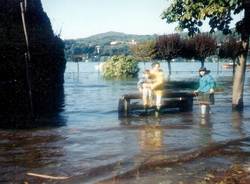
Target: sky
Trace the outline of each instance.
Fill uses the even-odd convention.
[[[87,37],[91,35],[110,31],[114,31],[133,34],[157,34],[170,33],[174,32],[174,26],[167,25],[164,20],[161,19],[161,14],[168,4],[168,0],[42,0],[44,10],[48,15],[51,21],[55,34],[61,33],[61,37],[65,39],[74,38],[80,38]]]
[[[161,18],[161,13],[169,6],[170,0],[42,0],[44,10],[49,16],[55,34],[60,34],[63,39],[74,39],[87,37],[96,34],[111,31],[121,32],[131,34],[137,34],[141,35],[148,34],[165,34],[174,33],[175,31],[176,24],[168,24],[163,20]],[[204,26],[203,30],[208,32],[208,26]]]

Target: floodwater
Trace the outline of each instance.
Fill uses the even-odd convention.
[[[68,62],[65,74],[65,103],[62,111],[55,121],[62,121],[63,126],[38,128],[30,130],[0,130],[0,183],[137,183],[192,183],[198,180],[208,169],[228,167],[231,163],[239,163],[246,164],[249,160],[246,155],[250,156],[250,142],[247,138],[250,134],[250,79],[248,70],[245,86],[245,110],[239,113],[231,111],[231,76],[232,72],[215,63],[206,63],[206,67],[210,69],[212,75],[216,78],[218,86],[223,89],[216,93],[216,102],[209,117],[204,119],[199,116],[199,104],[195,100],[193,112],[182,113],[177,111],[171,111],[158,117],[150,116],[137,116],[120,120],[117,113],[118,99],[124,94],[135,91],[137,80],[121,81],[111,81],[103,80],[100,73],[96,69],[97,63],[80,63],[78,68],[76,63]],[[201,64],[197,63],[176,63],[172,63],[172,72],[171,81],[192,81],[197,79],[197,70]],[[150,64],[140,63],[140,69],[149,68]],[[167,74],[167,64],[163,64],[162,67]],[[187,88],[186,91],[193,90]],[[53,117],[50,121],[54,121]]]

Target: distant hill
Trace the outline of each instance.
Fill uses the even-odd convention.
[[[127,34],[119,32],[115,32],[111,31],[110,32],[102,33],[91,36],[86,38],[74,39],[65,40],[65,50],[66,58],[69,60],[84,60],[92,58],[92,59],[97,57],[95,56],[110,56],[123,54],[125,55],[129,55],[131,54],[131,50],[129,49],[130,45],[141,42],[154,39],[158,36],[156,35],[145,35]]]
[[[108,45],[113,41],[128,42],[132,40],[134,40],[137,42],[141,42],[154,39],[158,37],[156,36],[160,36],[156,34],[152,35],[144,35],[128,34],[120,32],[109,31],[111,32],[107,32],[94,35],[84,38],[73,39],[69,39],[65,40],[65,42],[66,44],[71,43],[76,43],[80,44],[96,46],[97,45],[101,46]],[[219,42],[223,41],[225,37],[222,32],[218,31],[216,31],[213,35],[216,39]],[[179,34],[182,35],[180,36],[187,37],[187,33],[185,32]],[[237,35],[235,31],[235,29],[232,29],[233,36],[235,36]]]
[[[132,55],[130,47],[136,43],[150,40],[155,39],[160,35],[155,34],[153,35],[143,35],[129,34],[118,32],[109,31],[111,32],[100,33],[86,38],[72,39],[65,40],[65,52],[67,60],[84,60],[96,58],[104,56],[123,55]],[[215,37],[215,38],[218,43],[220,43],[224,41],[226,37],[222,32],[217,31],[211,35]],[[187,33],[185,32],[179,34],[183,37],[188,37]],[[231,36],[238,37],[234,29],[232,29],[233,35]]]
[[[113,41],[130,42],[128,41],[134,40],[138,42],[144,41],[156,38],[158,36],[156,35],[144,35],[128,34],[119,32],[115,32],[111,31],[109,32],[107,32],[94,35],[86,38],[81,38],[72,40],[65,40],[67,44],[67,42],[77,42],[84,43],[88,45],[98,45],[102,46],[104,45],[108,45]]]

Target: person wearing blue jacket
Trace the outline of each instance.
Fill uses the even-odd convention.
[[[210,105],[214,104],[214,89],[216,84],[214,79],[209,73],[211,72],[208,70],[204,67],[203,67],[199,69],[199,73],[200,77],[199,82],[199,88],[193,92],[198,96],[199,103],[201,106],[201,111],[202,114],[207,113],[210,109]],[[202,109],[205,109],[206,112],[202,112],[203,111]]]

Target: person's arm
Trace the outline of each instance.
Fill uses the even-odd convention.
[[[200,92],[201,91],[201,87],[199,85],[198,89],[195,90],[195,92]]]

